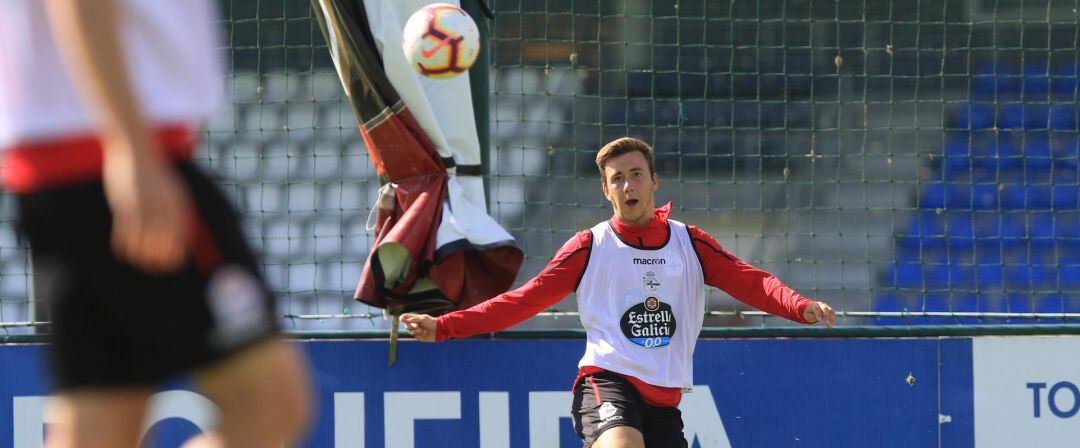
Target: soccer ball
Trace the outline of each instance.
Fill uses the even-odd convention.
[[[443,3],[436,3],[425,6],[413,13],[404,27],[402,44],[405,55],[411,66],[424,76],[437,79],[452,78],[469,69],[476,61],[480,48],[479,32],[476,24],[466,12],[457,6]]]

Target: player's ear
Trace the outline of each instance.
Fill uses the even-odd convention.
[[[657,191],[659,186],[659,178],[657,174],[653,172],[652,177],[652,191]]]

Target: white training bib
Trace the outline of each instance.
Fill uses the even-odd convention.
[[[116,3],[120,12],[117,29],[126,61],[127,71],[141,109],[151,124],[190,125],[208,118],[224,101],[224,57],[217,18],[218,3],[208,0],[121,0]],[[0,0],[0,150],[14,144],[68,137],[82,137],[94,133],[94,122],[85,108],[62,61],[48,21],[43,0]]]
[[[663,246],[655,249],[637,249],[622,241],[606,221],[592,228],[592,245],[586,268],[577,290],[578,307],[587,336],[587,347],[578,367],[593,366],[635,377],[654,386],[690,388],[693,383],[693,351],[702,326],[705,308],[704,277],[685,224],[669,219],[669,239]]]

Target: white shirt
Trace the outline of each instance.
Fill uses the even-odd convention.
[[[152,124],[190,124],[206,119],[222,102],[224,89],[223,64],[215,4],[209,0],[117,0],[120,13],[118,29],[128,69],[141,109]],[[0,149],[16,143],[49,139],[53,137],[92,134],[93,124],[76,91],[60,58],[47,18],[43,0],[0,0]]]
[[[585,270],[577,290],[578,305],[582,323],[587,333],[586,351],[578,367],[593,366],[635,377],[651,385],[689,389],[693,383],[693,353],[703,321],[705,309],[704,275],[684,223],[669,219],[669,240],[663,247],[653,250],[637,249],[622,241],[606,221],[592,228],[592,247]]]

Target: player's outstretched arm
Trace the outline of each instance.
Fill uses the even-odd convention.
[[[47,6],[51,28],[63,59],[74,83],[93,118],[104,147],[103,183],[107,200],[113,215],[112,244],[117,256],[146,271],[167,272],[178,268],[185,259],[186,214],[189,201],[187,193],[177,177],[154,150],[156,143],[150,137],[136,98],[136,94],[126,71],[127,65],[117,31],[121,5],[117,0],[47,0]]]
[[[832,328],[835,324],[835,312],[827,303],[819,301],[814,301],[804,310],[803,315],[804,320],[811,324],[824,321],[828,328]]]
[[[418,340],[424,342],[436,342],[437,319],[431,316],[423,314],[419,314],[405,313],[400,316],[400,320],[408,332]]]

